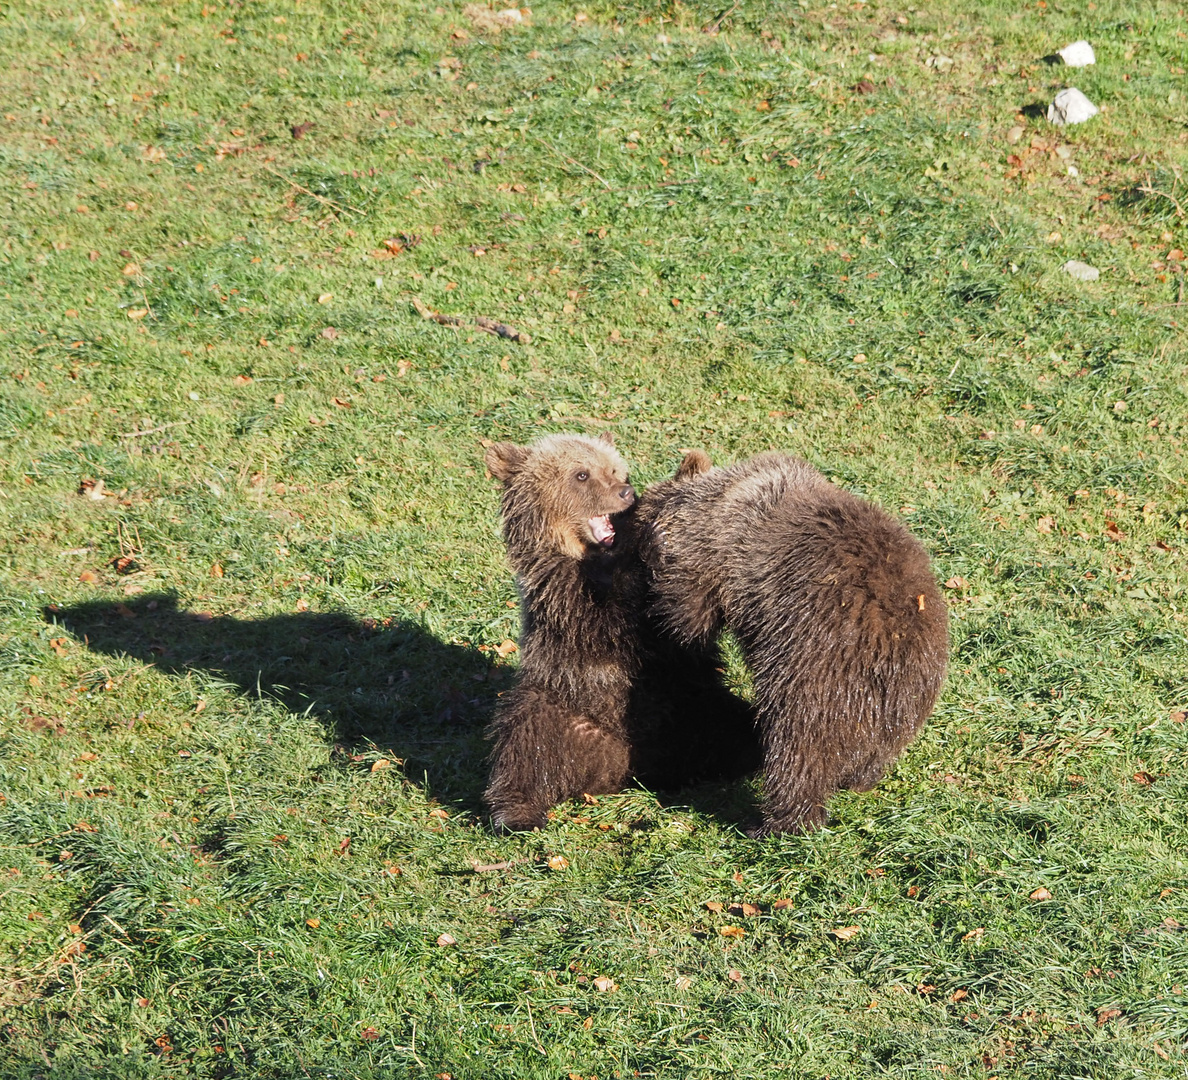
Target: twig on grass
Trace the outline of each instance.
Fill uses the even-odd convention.
[[[419,1066],[425,1068],[424,1062],[419,1057],[416,1052],[415,1046],[416,1028],[415,1020],[412,1024],[412,1030],[411,1045],[407,1047],[398,1046],[394,1049],[408,1051]]]
[[[178,426],[188,423],[188,420],[182,419],[144,430],[135,430],[125,433],[117,433],[116,437],[122,439],[133,438],[156,433]]]
[[[487,864],[483,864],[476,862],[472,862],[472,870],[476,873],[482,873],[510,869],[518,860],[512,860]]]
[[[599,181],[609,193],[612,189],[610,184],[602,177],[594,171],[573,158],[564,154],[545,140],[537,136],[532,136],[534,138],[567,162],[579,168]]]
[[[411,303],[422,318],[436,322],[441,325],[459,327],[473,323],[479,330],[526,345],[531,344],[531,337],[526,333],[486,316],[475,316],[472,321],[461,316],[444,314],[433,310],[416,297],[411,297]]]
[[[329,207],[340,213],[349,210],[361,216],[366,216],[366,212],[348,204],[344,206],[317,194],[294,181],[269,165],[265,164],[263,169],[283,180],[291,186],[314,199],[320,203]]]
[[[1168,199],[1173,205],[1177,217],[1183,218],[1186,215],[1184,209],[1174,195],[1154,188],[1148,177],[1147,184],[1138,186],[1137,190],[1142,193]],[[1173,183],[1173,192],[1175,186]]]
[[[719,30],[723,22],[739,8],[740,4],[736,1],[733,6],[719,14],[715,19],[702,28],[702,33],[711,34],[716,34]]]
[[[547,1053],[540,1041],[536,1031],[532,1015],[530,1002],[526,993],[525,999],[531,1032],[537,1048],[542,1055],[547,1057]]]

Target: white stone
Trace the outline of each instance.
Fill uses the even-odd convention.
[[[1081,123],[1098,114],[1099,110],[1080,90],[1070,87],[1060,91],[1048,109],[1047,116],[1049,121],[1060,126]]]
[[[1063,265],[1062,269],[1075,279],[1082,281],[1097,281],[1100,276],[1100,271],[1095,267],[1077,260],[1070,260]]]
[[[1059,50],[1058,54],[1066,65],[1072,67],[1083,67],[1095,64],[1095,54],[1091,45],[1086,40],[1078,40]]]

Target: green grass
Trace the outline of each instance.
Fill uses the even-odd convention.
[[[485,33],[457,5],[185,2],[7,4],[0,8],[0,153],[5,229],[0,269],[0,1077],[868,1077],[1183,1077],[1188,1063],[1188,626],[1184,263],[1168,254],[1188,247],[1188,38],[1176,3],[837,3],[541,5],[523,27]],[[482,441],[611,429],[641,485],[670,473],[685,446],[705,446],[720,463],[778,446],[902,515],[930,548],[952,604],[952,673],[933,720],[876,792],[836,798],[830,828],[808,838],[745,839],[754,787],[620,795],[562,809],[540,834],[496,839],[482,822],[483,726],[515,666],[496,649],[517,627]],[[1086,126],[1060,132],[1033,114],[1068,79],[1105,109]],[[530,345],[420,319],[411,298],[450,315],[494,317],[530,335]],[[1071,73],[1040,58],[1080,36],[1097,48],[1097,66]],[[1059,267],[1075,257],[1102,269],[1098,283],[1074,283]],[[756,904],[759,916],[712,912],[707,902]],[[106,498],[80,497],[83,480],[103,481]]]

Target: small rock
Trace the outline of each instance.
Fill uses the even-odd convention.
[[[1072,67],[1084,67],[1095,64],[1095,54],[1091,45],[1086,40],[1079,40],[1066,46],[1058,52],[1065,65]]]
[[[1066,88],[1059,92],[1048,109],[1047,117],[1050,122],[1060,126],[1081,123],[1098,114],[1099,110],[1082,92],[1075,88]]]
[[[1062,269],[1075,279],[1082,281],[1097,281],[1100,276],[1100,271],[1095,267],[1077,260],[1070,260],[1063,265]]]

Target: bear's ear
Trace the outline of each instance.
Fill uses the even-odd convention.
[[[528,456],[528,448],[507,442],[503,442],[494,444],[488,448],[485,457],[485,463],[487,468],[494,477],[505,482],[509,481],[522,467]]]
[[[688,479],[706,473],[712,469],[712,461],[706,451],[696,449],[687,451],[673,478],[679,480]]]
[[[598,440],[612,447],[615,445],[613,432],[605,431],[598,436]]]

